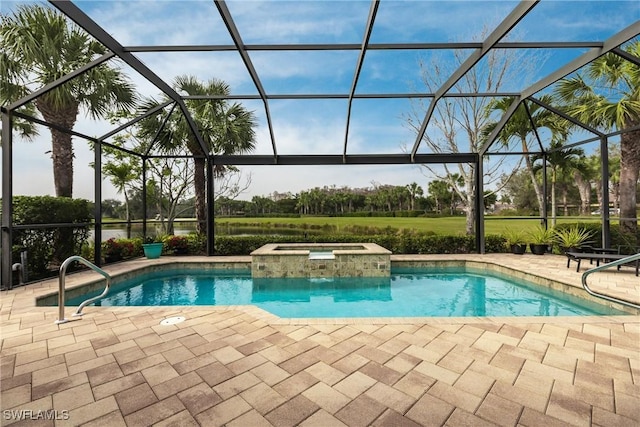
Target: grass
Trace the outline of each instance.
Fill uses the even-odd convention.
[[[406,229],[420,231],[431,231],[437,234],[461,234],[465,232],[465,217],[412,218],[374,217],[322,217],[306,216],[299,218],[252,218],[248,217],[236,218],[226,218],[216,219],[216,224],[225,224],[243,226],[306,228],[310,226],[321,227],[325,225],[337,227],[338,233],[342,228],[353,226],[383,228],[390,227],[396,229]],[[536,219],[510,219],[506,217],[485,217],[485,234],[502,234],[506,228],[528,230],[533,229],[541,223]],[[593,222],[600,221],[591,217],[564,217],[558,220],[558,223]]]

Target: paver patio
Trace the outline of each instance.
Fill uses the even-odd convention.
[[[1,292],[1,371],[2,425],[79,425],[328,426],[415,426],[420,425],[521,426],[640,426],[640,319],[639,315],[578,317],[370,319],[280,319],[255,307],[87,307],[83,318],[56,326],[57,307],[35,307],[34,298],[57,288],[57,279]],[[580,274],[566,267],[566,258],[558,256],[493,254],[485,255],[393,256],[393,260],[461,260],[493,263],[579,286]],[[640,302],[640,281],[629,267],[620,272],[598,273],[591,287]],[[171,262],[170,257],[154,261],[140,260],[106,267],[110,273],[147,263]],[[173,325],[160,325],[160,320],[177,315],[186,317],[186,321]],[[85,279],[84,273],[68,276],[68,286],[73,286]]]

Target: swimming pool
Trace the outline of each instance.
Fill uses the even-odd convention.
[[[464,268],[435,270],[421,269],[394,271],[390,278],[266,278],[252,279],[249,273],[217,272],[197,272],[193,270],[178,270],[150,273],[115,285],[110,294],[96,304],[102,306],[255,305],[282,318],[429,317],[617,315],[626,313],[590,301],[495,273],[477,272]],[[67,305],[78,305],[93,294],[68,300]]]

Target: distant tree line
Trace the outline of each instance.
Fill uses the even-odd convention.
[[[435,180],[429,183],[427,192],[415,182],[405,185],[384,185],[373,182],[371,187],[359,188],[329,186],[317,187],[294,194],[290,192],[284,193],[275,192],[267,196],[255,196],[249,201],[236,200],[224,197],[217,198],[215,206],[215,214],[222,216],[267,216],[276,214],[287,215],[330,215],[335,216],[365,213],[390,215],[395,212],[412,213],[407,215],[433,214],[454,215],[461,212],[461,200],[453,188],[445,181]],[[495,203],[495,196],[490,196],[485,200],[489,203]]]

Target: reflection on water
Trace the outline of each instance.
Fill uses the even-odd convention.
[[[270,235],[293,236],[318,235],[322,234],[322,230],[310,230],[290,228],[268,227],[257,227],[253,226],[249,227],[235,226],[220,226],[216,225],[213,232],[217,235],[243,236],[258,235]],[[103,241],[113,238],[127,238],[126,226],[122,225],[103,225],[102,236]],[[185,235],[196,231],[195,223],[176,223],[174,230],[174,235]],[[142,224],[134,224],[132,227],[131,236],[136,237],[142,235]],[[156,226],[152,224],[148,224],[147,229],[147,234],[162,234]],[[94,239],[94,229],[90,230],[90,239]]]
[[[312,230],[296,228],[276,227],[259,227],[251,226],[245,227],[241,226],[217,225],[215,227],[215,233],[218,235],[272,235],[293,236],[316,235],[322,234],[322,230]]]
[[[113,225],[103,224],[102,234],[102,241],[105,241],[111,238],[127,238],[126,226],[121,224]],[[195,232],[195,223],[176,223],[174,227],[174,235],[184,235]],[[132,225],[131,232],[131,237],[138,237],[142,236],[142,224],[137,223]],[[150,235],[162,234],[159,227],[157,227],[152,223],[147,223],[147,234]],[[95,229],[90,229],[89,239],[93,241],[95,234]]]
[[[391,285],[389,277],[353,278],[281,278],[277,279],[263,278],[253,278],[252,295],[252,303],[305,301],[309,302],[313,298],[321,297],[336,302],[381,301],[391,301]]]
[[[618,314],[622,313],[604,306],[544,288],[522,283],[517,284],[504,278],[463,272],[449,273],[410,273],[394,274],[389,278],[330,278],[314,279],[304,278],[252,279],[248,273],[237,274],[190,271],[156,272],[122,284],[114,285],[112,294],[102,300],[101,306],[236,305],[255,305],[279,316],[287,318],[332,317],[417,317],[428,316],[451,317],[484,316],[544,316]],[[90,295],[69,301],[68,305],[78,305]]]

